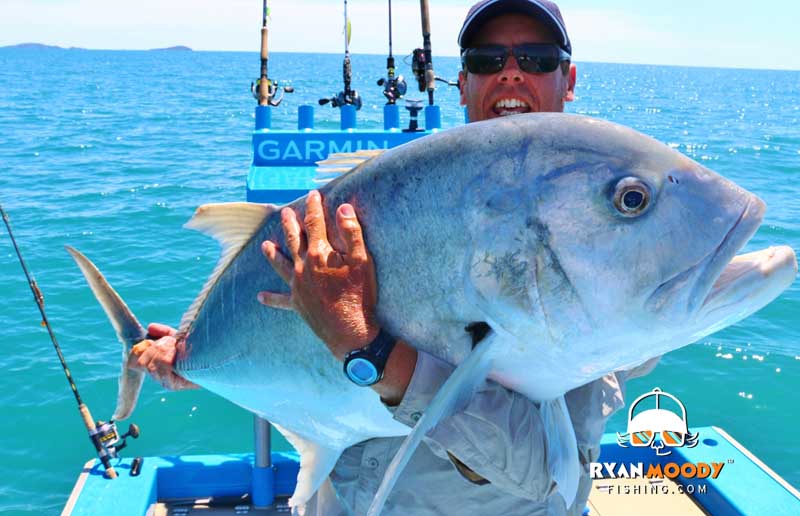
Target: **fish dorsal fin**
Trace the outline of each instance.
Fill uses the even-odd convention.
[[[325,160],[317,162],[316,174],[314,181],[319,184],[324,184],[338,177],[354,170],[364,163],[382,154],[387,149],[372,149],[346,153],[338,153],[330,154]]]
[[[195,318],[206,297],[221,275],[244,247],[248,244],[261,227],[269,215],[278,209],[276,205],[239,202],[234,203],[207,204],[199,207],[190,221],[186,223],[183,227],[196,230],[214,238],[219,242],[222,248],[220,257],[214,269],[200,293],[182,318],[178,333],[183,334]]]

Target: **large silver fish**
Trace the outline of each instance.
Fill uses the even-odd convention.
[[[384,328],[418,348],[459,366],[432,403],[390,468],[371,511],[377,514],[393,482],[426,430],[452,411],[486,376],[539,402],[548,434],[549,468],[568,506],[573,501],[579,475],[575,439],[562,395],[611,371],[630,367],[693,342],[759,310],[793,282],[797,268],[794,251],[784,246],[734,257],[759,227],[766,206],[760,199],[681,154],[633,130],[604,121],[567,114],[530,114],[465,125],[386,151],[320,188],[329,214],[343,201],[354,205],[376,265],[379,286],[378,317]],[[343,375],[340,364],[294,312],[265,308],[255,298],[258,291],[287,291],[287,286],[265,261],[259,246],[265,239],[284,241],[276,206],[236,203],[201,206],[187,226],[215,237],[224,248],[217,267],[179,325],[179,341],[183,349],[174,368],[182,376],[273,422],[301,454],[301,469],[292,505],[304,504],[330,472],[343,449],[371,437],[404,435],[410,430],[394,421],[373,390],[352,385]],[[131,345],[146,336],[144,330],[90,262],[71,250],[116,328],[128,354]],[[115,420],[129,416],[134,407],[143,377],[123,368]],[[487,322],[492,332],[474,349],[465,327],[474,322]],[[305,201],[301,198],[290,205],[302,215]]]

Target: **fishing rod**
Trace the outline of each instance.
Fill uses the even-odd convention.
[[[418,83],[419,92],[428,92],[428,97],[429,105],[434,105],[434,99],[435,81],[440,81],[450,86],[454,86],[458,87],[458,81],[450,81],[436,76],[433,68],[432,59],[431,33],[430,24],[429,4],[428,0],[420,0],[421,15],[423,39],[423,48],[417,48],[413,50],[411,67]]]
[[[283,87],[280,91],[280,97],[274,97],[279,90],[279,85],[278,81],[273,81],[268,78],[268,33],[267,20],[269,15],[268,0],[263,0],[261,36],[261,68],[260,78],[251,83],[251,91],[259,106],[270,106],[277,107],[281,102],[285,93],[292,93],[295,89],[290,86]]]
[[[387,77],[379,79],[376,84],[379,86],[384,86],[383,93],[387,100],[387,104],[394,104],[407,92],[407,85],[402,75],[395,77],[395,63],[392,51],[392,9],[391,0],[388,0],[389,30],[388,34],[389,38],[389,54],[387,58]]]
[[[117,452],[126,446],[126,438],[130,436],[135,439],[139,437],[139,429],[137,425],[131,424],[127,433],[121,436],[117,432],[116,424],[113,419],[108,422],[99,421],[95,423],[88,407],[82,400],[51,326],[47,318],[44,307],[44,297],[35,280],[29,272],[13,234],[8,216],[0,203],[0,212],[17,255],[42,317],[42,324],[46,327],[60,362],[75,398],[83,421],[100,460],[104,467],[108,477],[113,479],[118,477],[109,459],[119,456]],[[140,468],[142,459],[138,458],[133,461],[138,463]],[[134,465],[130,473],[134,474]]]
[[[428,0],[420,0],[421,16],[423,40],[423,46],[422,53],[418,53],[419,49],[415,50],[415,59],[418,61],[416,74],[419,85],[419,91],[423,92],[427,90],[429,105],[434,105],[435,76],[432,59],[431,36],[429,6]],[[420,62],[419,59],[424,59],[424,62]]]
[[[332,107],[336,108],[346,105],[354,105],[356,110],[360,110],[362,106],[362,100],[357,91],[351,89],[352,71],[349,49],[349,44],[351,36],[351,24],[347,14],[347,0],[344,0],[344,6],[345,54],[343,64],[343,74],[344,90],[335,95],[330,98],[319,99],[319,105],[324,105],[330,103]]]

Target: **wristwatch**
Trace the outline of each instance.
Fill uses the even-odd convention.
[[[378,382],[382,379],[388,358],[396,343],[396,339],[384,330],[382,328],[376,338],[364,347],[349,352],[345,355],[343,367],[345,375],[355,384],[361,386],[371,386]]]

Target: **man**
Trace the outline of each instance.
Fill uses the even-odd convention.
[[[591,487],[587,464],[598,459],[599,443],[607,418],[623,405],[623,382],[635,374],[631,371],[612,374],[567,393],[566,399],[577,437],[583,473],[575,502],[568,509],[548,472],[548,459],[539,407],[523,396],[487,380],[468,403],[438,425],[412,457],[387,502],[385,514],[581,514]],[[374,268],[352,206],[345,204],[336,209],[336,228],[327,229],[319,192],[308,194],[306,217],[301,223],[292,209],[284,209],[281,215],[289,256],[285,256],[272,241],[261,246],[270,263],[291,287],[291,295],[263,292],[258,297],[265,305],[296,310],[340,361],[355,350],[380,345],[390,352],[380,380],[371,385],[399,421],[412,427],[455,367],[382,332],[374,314],[377,292]],[[461,103],[466,106],[471,121],[536,111],[563,111],[564,103],[573,100],[576,70],[570,61],[571,44],[558,7],[547,0],[483,0],[470,9],[459,36],[463,66],[460,76]],[[308,505],[308,514],[364,514],[403,438],[371,439],[345,450],[326,484]],[[134,349],[135,358],[169,389],[192,386],[172,372],[175,344],[167,327],[151,324],[150,334],[162,338],[154,346],[149,340]],[[334,249],[327,237],[335,231],[344,245]],[[479,341],[487,328],[473,328],[473,338]],[[654,361],[638,368],[639,375],[654,367]]]

